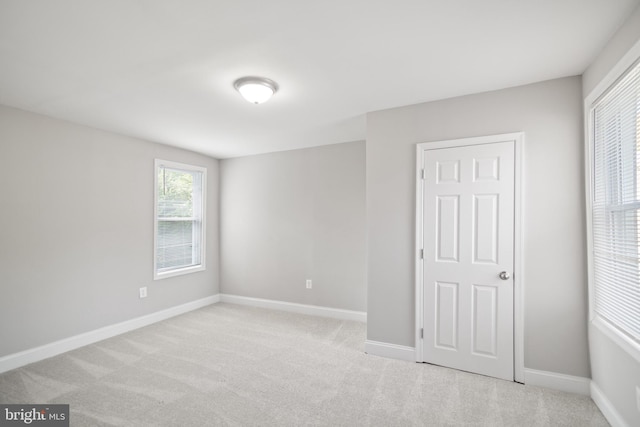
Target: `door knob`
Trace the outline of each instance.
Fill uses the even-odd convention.
[[[499,275],[500,279],[504,280],[508,280],[510,277],[509,273],[505,271],[502,271]]]

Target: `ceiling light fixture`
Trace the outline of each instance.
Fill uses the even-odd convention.
[[[260,104],[269,100],[278,90],[278,86],[276,82],[266,78],[249,76],[250,77],[244,77],[239,79],[234,82],[234,86],[243,97],[249,102],[256,104]]]

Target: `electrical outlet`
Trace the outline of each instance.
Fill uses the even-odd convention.
[[[139,289],[139,297],[142,298],[146,298],[147,296],[147,287],[142,287],[140,288]]]
[[[311,279],[307,279],[306,282],[306,288],[308,289],[312,289],[312,281]]]

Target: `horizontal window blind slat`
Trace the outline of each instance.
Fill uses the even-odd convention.
[[[605,263],[595,259],[594,261],[598,270],[596,275],[600,274],[600,277],[615,277],[615,279],[619,281],[623,279],[628,280],[632,282],[627,286],[633,287],[637,286],[635,282],[638,278],[637,271],[631,268],[628,263],[626,266],[622,263]],[[617,286],[621,287],[625,287],[626,283],[622,282]]]

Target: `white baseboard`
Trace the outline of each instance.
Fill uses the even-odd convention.
[[[293,303],[281,301],[256,298],[225,294],[220,294],[220,301],[228,303],[258,307],[316,316],[326,317],[344,320],[350,320],[366,322],[366,312],[362,312],[326,307]]]
[[[27,350],[5,356],[0,358],[0,373],[42,360],[127,332],[182,314],[189,312],[220,301],[220,295],[218,294],[146,315],[67,338]]]
[[[591,381],[590,390],[592,399],[598,407],[612,427],[630,427],[623,418],[596,384],[595,382]]]
[[[588,396],[590,395],[590,386],[591,380],[588,378],[574,376],[525,368],[525,379],[524,383],[527,385],[533,385]]]
[[[525,369],[525,384],[553,389],[582,395],[591,396],[592,388],[591,380],[587,378],[530,369]],[[365,352],[373,355],[390,358],[416,362],[415,349],[416,348],[375,341],[367,340],[365,343]]]
[[[415,348],[411,347],[387,343],[375,341],[367,340],[365,342],[365,352],[372,355],[395,359],[416,362]]]

